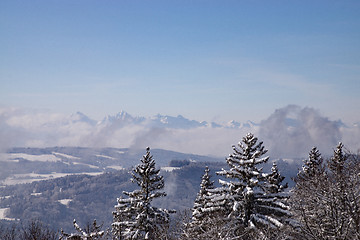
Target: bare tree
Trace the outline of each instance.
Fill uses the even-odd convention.
[[[353,239],[360,239],[359,229],[360,201],[360,197],[359,162],[358,158],[351,158],[352,154],[344,153],[343,144],[339,143],[334,152],[333,156],[324,165],[319,154],[315,154],[314,148],[309,154],[309,158],[305,163],[303,169],[298,175],[291,199],[291,203],[295,218],[299,221],[298,229],[304,239],[334,239],[338,240]]]
[[[18,230],[15,224],[9,227],[5,227],[4,225],[0,225],[0,239],[3,240],[16,240],[17,238]]]
[[[74,219],[73,223],[74,227],[77,232],[75,233],[68,234],[62,231],[61,229],[61,235],[60,240],[98,240],[107,239],[106,236],[106,232],[102,230],[102,225],[97,225],[97,223],[95,219],[92,224],[88,223],[88,225],[87,223],[84,229],[83,229],[78,225],[75,219]]]
[[[20,239],[25,240],[54,240],[58,239],[58,234],[57,232],[52,230],[48,227],[43,224],[40,220],[31,220],[27,225],[22,227],[22,230],[20,234]]]

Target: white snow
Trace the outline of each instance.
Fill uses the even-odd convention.
[[[10,159],[8,154],[2,153],[0,153],[0,162],[19,162],[19,160],[17,159]]]
[[[107,166],[107,168],[111,168],[117,170],[123,170],[125,169],[121,166],[117,165],[109,165],[111,166]]]
[[[6,185],[11,185],[27,183],[31,183],[37,181],[46,180],[51,179],[58,178],[70,175],[79,175],[84,174],[94,176],[102,174],[104,172],[92,172],[72,173],[58,173],[52,172],[54,173],[46,174],[38,174],[34,173],[24,174],[15,174],[12,176],[7,178],[1,182],[1,184]]]
[[[9,195],[7,196],[0,197],[0,201],[2,199],[8,199],[13,196]],[[5,186],[4,185],[4,187],[5,187]]]
[[[98,155],[100,154],[96,155],[96,157],[103,158],[112,159],[110,160],[115,160],[116,158],[104,155]],[[120,151],[118,151],[119,153],[120,153]],[[123,152],[121,152],[121,153],[125,153]]]
[[[62,157],[70,159],[81,159],[78,157],[72,156],[67,154],[55,152],[52,152],[53,155]]]
[[[99,169],[99,167],[94,165],[84,163],[74,162],[72,163],[75,165],[84,165],[94,169]]]
[[[172,172],[173,170],[182,169],[179,167],[161,167],[162,172],[163,171]]]
[[[11,221],[13,221],[16,219],[12,218],[8,218],[6,217],[6,213],[11,209],[9,208],[0,208],[0,219]]]
[[[70,205],[68,204],[73,200],[71,199],[60,199],[62,200],[58,200],[58,202],[66,206]]]
[[[34,155],[22,153],[10,153],[8,154],[7,155],[7,160],[12,160],[20,158],[30,161],[53,162],[61,161],[62,160],[54,155],[50,154]]]
[[[43,194],[41,193],[32,193],[29,195],[34,196],[39,196]]]

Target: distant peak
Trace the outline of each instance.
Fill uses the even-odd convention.
[[[71,118],[73,122],[86,122],[90,124],[96,124],[96,121],[90,118],[86,115],[79,111],[75,112],[77,113],[71,115]]]
[[[122,110],[115,115],[117,116],[128,116],[131,115],[126,112],[126,111]]]

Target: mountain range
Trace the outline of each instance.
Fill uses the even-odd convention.
[[[358,152],[360,139],[360,125],[356,123],[352,125],[346,124],[340,120],[332,120],[323,116],[315,109],[289,105],[276,111],[267,118],[259,122],[248,121],[242,122],[234,120],[224,123],[191,120],[181,115],[175,116],[157,114],[151,117],[135,116],[123,111],[113,115],[108,115],[99,121],[92,119],[83,113],[78,112],[68,116],[63,114],[35,111],[26,111],[6,109],[0,112],[0,152],[15,147],[52,147],[56,146],[102,148],[110,147],[115,148],[136,148],[145,149],[148,145],[152,148],[165,149],[180,152],[221,157],[228,155],[232,145],[236,143],[249,132],[255,134],[271,152],[272,157],[282,158],[305,157],[312,147],[317,146],[323,154],[331,154],[333,148],[340,140],[351,152]]]
[[[238,128],[254,128],[259,127],[262,123],[257,123],[249,120],[242,123],[235,120],[231,120],[226,123],[222,123],[202,121],[192,120],[188,119],[181,115],[175,116],[164,115],[158,114],[151,117],[133,116],[127,112],[123,110],[114,115],[108,115],[99,121],[92,119],[83,113],[78,111],[70,116],[71,122],[81,122],[86,123],[93,126],[99,126],[112,124],[116,124],[120,126],[130,125],[145,125],[151,127],[167,128],[182,129],[188,129],[201,127],[224,128],[229,128],[233,129]],[[296,118],[286,117],[285,120],[285,124],[289,127],[294,127],[299,125],[301,120]],[[348,128],[356,127],[360,127],[360,122],[356,122],[350,125],[346,124],[339,119],[333,122],[339,127]]]
[[[175,117],[173,116],[157,114],[157,115],[150,117],[145,117],[133,116],[125,111],[121,111],[114,115],[108,115],[100,121],[93,120],[84,114],[80,112],[71,115],[72,122],[83,122],[94,126],[115,125],[119,126],[132,125],[141,125],[151,127],[163,128],[182,129],[187,129],[203,127],[222,128],[250,128],[255,127],[260,125],[249,120],[248,122],[242,123],[232,120],[225,124],[213,122],[191,120],[186,118],[181,115]]]

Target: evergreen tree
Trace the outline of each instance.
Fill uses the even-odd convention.
[[[344,175],[343,172],[346,161],[348,156],[344,154],[343,149],[344,145],[340,142],[334,151],[333,158],[332,156],[328,162],[328,166],[334,176],[341,177],[345,176]]]
[[[348,159],[349,155],[344,153],[343,150],[344,145],[340,142],[335,148],[333,156],[329,159],[328,164],[329,171],[328,176],[328,184],[332,187],[327,191],[332,200],[327,205],[332,209],[331,216],[326,222],[325,228],[328,233],[333,236],[337,239],[343,239],[347,238],[349,231],[350,233],[352,222],[352,217],[348,214],[352,215],[350,209],[354,199],[351,199],[349,185],[351,177],[350,175],[351,171],[349,168]]]
[[[313,147],[311,151],[309,152],[309,156],[307,160],[304,161],[304,164],[302,169],[303,170],[298,173],[298,179],[306,180],[310,180],[312,178],[316,176],[319,176],[324,173],[323,159],[320,152],[319,151],[316,147]]]
[[[285,177],[281,175],[278,169],[276,162],[273,162],[273,165],[271,169],[271,173],[270,173],[266,176],[267,182],[266,187],[266,191],[269,193],[274,194],[282,192],[288,187],[288,186],[287,182],[284,186],[282,183],[285,178]]]
[[[133,219],[133,218],[136,214],[135,209],[133,206],[134,205],[136,200],[134,199],[119,197],[117,200],[118,204],[115,207],[116,211],[113,212],[113,218],[112,231],[117,240],[122,240],[127,238],[124,237],[125,231],[127,226],[132,223]]]
[[[232,179],[232,181],[222,181],[220,182],[228,192],[231,200],[231,206],[229,216],[237,222],[238,229],[235,234],[240,237],[250,228],[254,229],[269,228],[275,228],[282,227],[284,218],[289,215],[288,208],[284,200],[287,198],[286,194],[276,192],[272,193],[269,189],[270,184],[268,178],[276,179],[276,183],[279,187],[277,191],[281,190],[280,183],[283,180],[277,172],[267,174],[262,172],[262,168],[258,166],[267,162],[269,158],[263,156],[267,151],[259,140],[253,134],[249,133],[239,142],[238,147],[233,146],[234,151],[226,160],[231,170],[223,170],[216,173],[220,175]]]
[[[205,217],[206,216],[206,212],[204,212],[206,203],[207,203],[207,198],[209,195],[209,189],[213,189],[214,187],[214,181],[211,181],[210,178],[209,171],[210,171],[208,167],[206,166],[204,175],[202,176],[202,180],[200,185],[200,189],[195,200],[194,206],[192,210],[192,223],[198,227],[203,231],[207,231],[204,229],[202,225],[202,221]]]
[[[132,172],[132,181],[138,185],[139,189],[131,192],[122,192],[129,197],[127,199],[119,198],[117,207],[115,206],[116,210],[114,213],[113,231],[118,239],[160,239],[163,232],[167,228],[169,221],[169,214],[171,211],[154,207],[150,204],[152,200],[161,197],[166,196],[166,193],[161,191],[164,187],[164,182],[163,177],[158,174],[160,170],[155,168],[155,162],[152,155],[150,153],[150,148],[146,148],[146,154],[141,158],[141,163],[134,168]]]
[[[210,171],[206,165],[205,171],[202,177],[202,180],[200,184],[200,189],[195,200],[194,205],[192,209],[192,216],[191,220],[187,225],[186,230],[184,236],[187,239],[204,239],[208,238],[208,234],[211,230],[212,225],[211,212],[208,211],[208,205],[209,199],[212,195],[211,190],[214,189],[214,182],[210,179],[211,177],[209,173]]]
[[[230,213],[231,203],[231,197],[227,188],[221,187],[214,188],[211,181],[211,185],[205,184],[210,182],[202,181],[202,186],[209,186],[204,191],[200,190],[194,205],[192,219],[186,232],[184,239],[204,240],[217,239],[232,239],[234,236],[234,232],[236,228],[236,223],[231,221],[228,215]],[[207,179],[207,173],[203,176]]]

